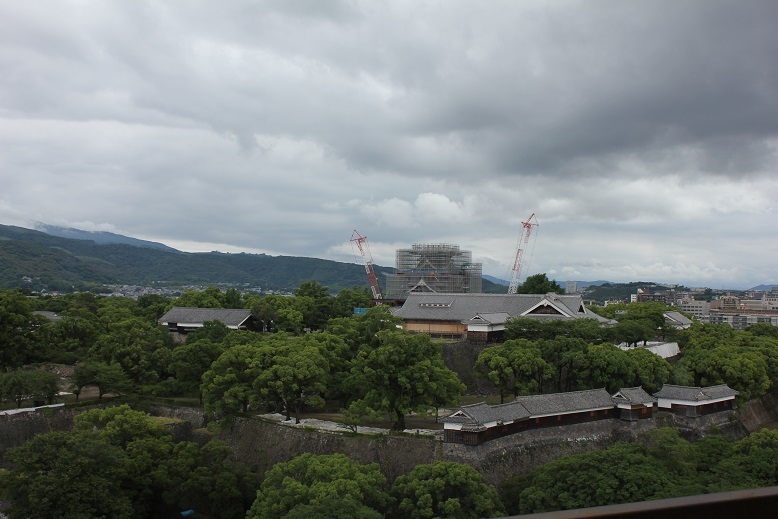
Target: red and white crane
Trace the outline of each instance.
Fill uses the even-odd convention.
[[[533,226],[538,227],[539,225],[533,212],[528,219],[522,223],[522,231],[519,237],[511,278],[508,290],[508,294],[516,294],[521,277],[522,261],[523,253],[529,240]]]
[[[378,300],[382,298],[377,276],[376,275],[374,270],[372,257],[367,242],[367,237],[360,235],[355,229],[351,236],[352,250],[355,244],[359,251],[364,264],[370,286],[374,299]]]

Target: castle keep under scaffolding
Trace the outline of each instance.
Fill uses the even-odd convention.
[[[426,292],[441,293],[482,293],[482,263],[473,263],[471,251],[461,250],[458,245],[444,244],[413,244],[410,249],[398,249],[396,253],[396,274],[386,274],[386,298],[403,299],[410,293]]]

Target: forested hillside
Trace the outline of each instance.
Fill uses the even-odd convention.
[[[363,267],[357,264],[335,262],[323,259],[265,255],[261,254],[187,253],[120,244],[97,244],[92,241],[60,238],[40,232],[12,226],[0,226],[0,288],[27,287],[31,289],[68,290],[72,288],[85,289],[92,285],[108,283],[148,285],[153,283],[174,284],[208,284],[221,283],[242,284],[276,290],[292,290],[303,282],[314,279],[336,292],[343,288],[366,285],[367,281]],[[379,276],[394,269],[376,266]]]
[[[332,293],[356,286],[368,286],[364,267],[355,263],[343,263],[324,259],[257,254],[191,253],[122,244],[98,244],[90,240],[61,238],[41,232],[18,227],[0,225],[0,288],[27,288],[31,290],[47,289],[60,291],[87,290],[106,284],[160,285],[214,284],[221,283],[259,287],[265,290],[291,291],[306,281],[314,280],[328,287]],[[483,280],[483,291],[487,293],[504,293],[505,287]],[[385,273],[392,273],[395,269],[376,265],[375,269],[382,285]]]

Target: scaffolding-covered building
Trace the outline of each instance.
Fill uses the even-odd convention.
[[[385,298],[394,299],[405,299],[409,293],[427,292],[436,293],[482,293],[482,263],[473,263],[471,251],[461,250],[458,245],[444,244],[413,244],[410,249],[399,249],[396,253],[396,273],[386,275],[386,291]]]

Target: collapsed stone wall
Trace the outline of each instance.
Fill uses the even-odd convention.
[[[752,432],[763,427],[764,424],[772,422],[778,422],[778,393],[772,392],[758,399],[754,399],[739,406],[737,413],[739,420],[748,431]]]

